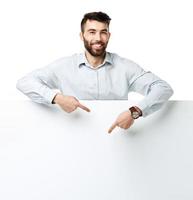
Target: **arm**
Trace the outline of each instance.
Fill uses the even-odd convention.
[[[54,73],[50,66],[48,66],[43,68],[35,70],[18,80],[16,85],[17,89],[18,89],[27,96],[33,101],[39,103],[48,104],[52,103],[52,101],[54,97],[57,93],[58,92],[53,89],[58,89],[58,82],[57,78]]]
[[[59,92],[53,89],[59,89],[58,79],[54,72],[54,65],[52,64],[48,66],[41,69],[36,70],[30,73],[19,80],[18,81],[16,87],[33,101],[38,103],[49,104],[57,104],[65,111],[69,113],[73,111],[78,107],[90,113],[90,109],[81,104],[76,98],[72,96],[68,96],[58,93]]]
[[[145,95],[144,96],[143,100],[139,102],[135,105],[133,106],[138,113],[138,117],[141,116],[145,117],[158,110],[162,107],[165,102],[167,102],[173,93],[173,91],[171,87],[166,81],[162,80],[157,76],[150,72],[146,72],[140,67],[136,64],[132,62],[132,70],[128,71],[129,89],[131,91],[137,92],[143,95]],[[107,132],[111,133],[113,129],[117,126],[121,128],[127,129],[133,124],[135,119],[135,115],[132,114],[133,109],[130,108],[130,109],[123,112],[119,115],[115,121],[111,126]]]
[[[130,90],[141,94],[145,97],[139,102],[134,106],[137,106],[142,112],[142,116],[145,117],[158,110],[164,105],[172,95],[173,91],[170,85],[165,81],[161,79],[157,76],[150,72],[145,72],[144,70],[140,69],[139,68],[140,72],[137,75],[133,77],[133,78],[130,82]]]

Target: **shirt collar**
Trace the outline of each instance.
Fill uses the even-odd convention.
[[[87,59],[85,55],[85,53],[81,53],[81,55],[80,53],[77,60],[77,64],[79,67],[83,65],[84,64],[88,66],[90,66],[90,64],[89,64]],[[109,64],[113,65],[113,59],[111,53],[107,52],[106,53],[105,58],[103,64],[101,64],[102,67],[105,63],[109,63]]]

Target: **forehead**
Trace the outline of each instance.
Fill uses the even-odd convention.
[[[106,23],[97,21],[95,20],[87,20],[85,24],[85,28],[84,26],[85,31],[90,29],[101,30],[107,29],[108,31],[108,25]]]

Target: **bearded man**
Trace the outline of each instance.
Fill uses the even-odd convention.
[[[106,50],[110,36],[109,27],[111,19],[106,13],[100,12],[92,12],[84,15],[84,16],[81,22],[81,30],[80,37],[84,44],[85,49],[84,53],[75,54],[71,56],[61,58],[43,68],[35,70],[17,81],[17,88],[35,102],[46,104],[57,104],[65,111],[70,113],[79,108],[84,110],[90,112],[89,108],[82,104],[79,100],[128,100],[128,92],[137,92],[143,95],[145,97],[135,105],[132,106],[119,114],[115,121],[110,127],[108,131],[110,134],[116,126],[124,129],[128,129],[136,119],[142,116],[145,117],[160,109],[165,102],[167,102],[173,93],[171,86],[168,83],[149,71],[146,71],[137,64],[130,60],[122,57],[114,53],[107,52]],[[56,88],[59,92],[55,90]]]

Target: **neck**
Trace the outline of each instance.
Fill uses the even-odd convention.
[[[92,56],[88,51],[84,52],[86,53],[86,57],[90,65],[94,67],[95,68],[96,68],[101,64],[102,64],[105,58],[105,53],[101,56],[99,56],[95,57],[97,56]]]

